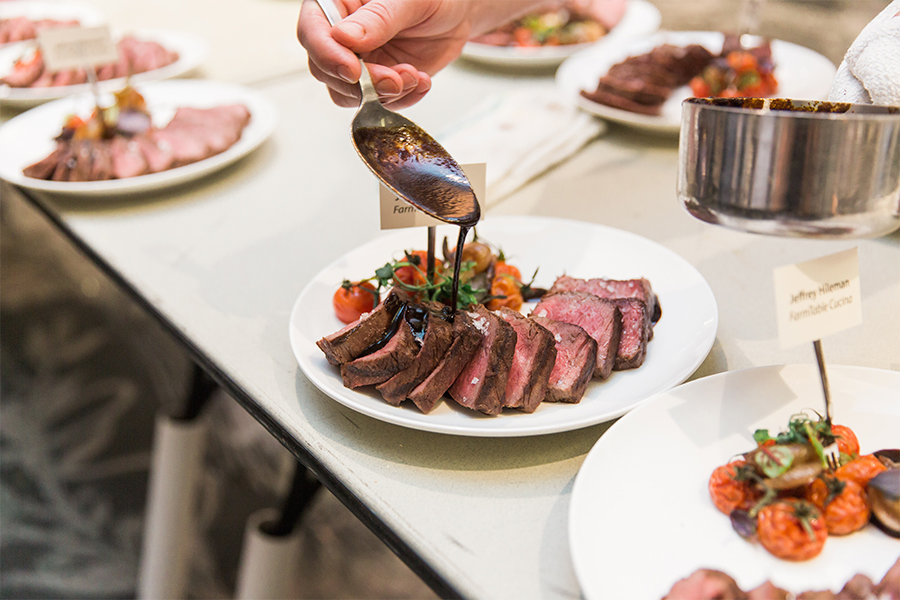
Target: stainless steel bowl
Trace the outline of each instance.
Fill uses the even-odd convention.
[[[691,99],[684,101],[680,139],[677,193],[685,208],[697,219],[745,231],[774,235],[829,238],[876,237],[900,229],[900,107],[774,99]]]

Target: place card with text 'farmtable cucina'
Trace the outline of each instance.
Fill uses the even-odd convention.
[[[785,349],[822,338],[860,324],[862,318],[858,255],[857,247],[846,251],[804,262],[780,267],[774,270],[774,284],[778,330],[781,347]]]

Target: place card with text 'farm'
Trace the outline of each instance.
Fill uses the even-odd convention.
[[[441,225],[443,223],[415,208],[400,198],[392,191],[382,184],[379,192],[381,223],[381,230],[414,227]],[[486,188],[486,163],[477,163],[460,166],[471,184],[479,202],[483,208]]]
[[[774,270],[774,284],[778,330],[781,347],[788,348],[823,338],[862,323],[858,254],[858,250],[854,248],[849,250],[805,262],[780,267]]]
[[[116,47],[112,40],[108,26],[94,27],[71,27],[47,29],[39,32],[38,39],[44,61],[48,69],[52,71],[59,71],[71,69],[95,67],[99,65],[118,62],[119,58]]]

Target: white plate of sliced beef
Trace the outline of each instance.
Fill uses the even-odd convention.
[[[36,38],[38,31],[49,28],[75,26],[92,27],[104,24],[106,19],[102,11],[89,4],[72,0],[8,0],[0,3],[0,49],[15,44],[27,43]]]
[[[741,590],[752,590],[767,581],[794,594],[812,590],[830,590],[836,594],[853,575],[862,574],[879,583],[900,555],[900,542],[870,524],[848,535],[829,535],[819,555],[799,562],[775,558],[758,543],[745,540],[733,529],[730,518],[718,510],[710,498],[709,483],[712,471],[758,445],[753,436],[757,429],[781,432],[793,415],[822,410],[823,398],[820,377],[814,364],[767,366],[717,374],[695,380],[660,394],[617,421],[596,443],[579,470],[572,492],[568,527],[571,556],[584,599],[593,600],[612,598],[664,598],[675,583],[702,568],[721,571],[734,578]],[[849,427],[857,436],[861,455],[896,447],[900,425],[900,372],[852,366],[828,365],[828,376],[836,423]]]
[[[22,187],[75,196],[109,196],[159,189],[198,178],[229,165],[254,150],[267,139],[274,129],[277,118],[276,108],[259,93],[239,85],[201,80],[171,80],[140,85],[135,88],[144,97],[153,120],[152,132],[131,137],[116,137],[100,144],[78,147],[78,160],[57,160],[58,169],[52,165],[54,154],[61,151],[56,139],[69,115],[89,116],[94,106],[94,97],[90,94],[60,99],[30,110],[10,120],[0,128],[0,178]],[[34,173],[34,166],[45,162],[49,164],[42,179]],[[83,180],[102,170],[101,180]],[[82,166],[82,154],[88,156],[93,165]],[[102,100],[104,106],[113,104],[111,96]],[[233,117],[235,110],[242,114],[238,123]],[[63,165],[74,165],[70,173]],[[26,176],[26,169],[35,176]]]
[[[424,232],[418,228],[389,232],[361,246],[324,268],[303,290],[291,311],[289,332],[292,349],[303,373],[325,394],[356,411],[387,422],[421,430],[460,435],[497,437],[539,435],[578,429],[617,418],[655,394],[685,381],[705,359],[714,341],[718,322],[717,306],[709,285],[694,267],[667,248],[633,233],[593,224],[562,219],[522,216],[486,218],[477,228],[479,238],[499,247],[524,274],[538,271],[534,286],[546,288],[566,284],[566,291],[544,297],[531,323],[518,323],[512,314],[489,316],[474,310],[459,313],[451,327],[426,328],[421,355],[430,344],[429,336],[437,330],[433,360],[412,388],[403,388],[400,379],[424,360],[419,356],[376,386],[367,384],[378,379],[362,379],[401,357],[403,340],[393,343],[397,336],[371,354],[363,352],[361,336],[380,336],[403,304],[390,296],[355,325],[345,326],[335,316],[331,298],[344,280],[365,279],[399,252],[424,247]],[[458,329],[472,325],[479,331],[475,347],[483,349],[490,337],[493,350],[505,344],[510,328],[525,336],[529,329],[547,329],[543,336],[552,339],[549,350],[566,360],[565,367],[579,371],[552,375],[536,404],[525,398],[522,408],[498,408],[490,404],[488,380],[480,381],[478,355]],[[584,338],[598,334],[577,327],[552,327],[552,319],[565,320],[564,311],[602,314],[600,297],[580,298],[584,309],[558,305],[568,296],[580,296],[575,284],[614,287],[612,280],[634,289],[652,285],[652,305],[661,308],[661,314],[639,313],[657,319],[638,363],[614,365],[602,342]],[[456,240],[457,227],[439,226],[438,239]],[[500,382],[499,395],[511,394],[510,377]],[[529,315],[538,303],[527,302],[520,311]],[[645,322],[641,315],[632,322],[639,333]],[[492,387],[499,368],[480,371],[490,374]],[[450,366],[460,354],[467,356],[460,365]],[[616,336],[625,339],[621,325]]]
[[[603,37],[596,42],[564,45],[527,47],[500,45],[470,41],[464,46],[462,57],[473,62],[497,67],[520,68],[538,68],[555,67],[574,54],[590,47],[597,47],[599,52],[604,48],[612,48],[631,39],[646,36],[656,31],[661,20],[660,12],[654,5],[645,0],[631,0],[621,21]]]
[[[130,32],[115,37],[120,58],[119,63],[99,66],[95,69],[98,79],[98,89],[104,92],[114,91],[124,86],[128,72],[132,73],[131,81],[133,85],[183,76],[198,68],[205,60],[209,51],[209,44],[205,39],[187,32],[149,29]],[[78,69],[55,73],[46,70],[40,57],[34,57],[34,49],[28,45],[16,45],[0,49],[0,97],[4,104],[19,108],[30,107],[52,100],[72,95],[90,92],[91,88],[84,70]],[[16,69],[16,62],[23,57],[28,66]]]
[[[649,37],[633,41],[612,50],[590,48],[572,56],[561,65],[556,74],[557,85],[567,98],[587,112],[611,121],[655,132],[677,134],[681,126],[682,102],[693,95],[687,84],[660,91],[661,81],[647,82],[638,74],[619,84],[628,89],[628,94],[652,94],[660,97],[662,103],[658,108],[658,114],[644,114],[600,103],[587,98],[581,92],[595,92],[602,77],[614,66],[628,58],[644,55],[665,44],[683,48],[698,44],[716,56],[723,50],[724,34],[716,32],[690,31],[661,31]],[[774,75],[778,83],[777,97],[811,100],[822,100],[826,98],[836,72],[835,66],[829,59],[810,49],[784,41],[771,40],[772,59],[775,65]],[[760,43],[762,38],[749,38],[743,42],[748,46]]]

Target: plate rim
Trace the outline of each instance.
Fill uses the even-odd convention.
[[[415,419],[406,419],[399,408],[387,404],[375,410],[332,394],[330,387],[321,380],[320,370],[306,364],[305,340],[295,323],[301,310],[306,295],[310,293],[320,276],[346,259],[348,255],[390,237],[403,237],[402,230],[391,230],[374,237],[360,245],[351,249],[318,271],[306,284],[292,305],[288,323],[289,339],[293,355],[301,371],[320,392],[346,407],[381,421],[422,431],[470,437],[523,437],[560,433],[589,427],[618,418],[637,407],[658,392],[652,393],[629,406],[619,409],[612,414],[586,419],[577,423],[562,423],[550,426],[542,425],[536,420],[527,420],[531,415],[514,415],[524,417],[526,424],[516,428],[491,428],[487,426],[475,429],[468,426],[446,425],[427,420],[428,415],[416,415]],[[490,218],[489,222],[508,221],[507,228],[517,221],[545,222],[549,225],[582,227],[615,232],[651,245],[666,253],[692,271],[702,285],[712,308],[709,337],[702,345],[703,350],[693,362],[669,378],[675,382],[666,381],[667,389],[674,387],[688,379],[707,358],[716,340],[719,316],[717,303],[712,288],[696,267],[674,251],[653,240],[628,231],[596,223],[564,218],[526,215],[498,215]],[[383,407],[397,410],[396,415]]]
[[[593,593],[601,590],[589,590],[585,585],[585,574],[589,568],[583,564],[588,558],[581,555],[578,548],[581,537],[585,533],[578,523],[583,505],[590,502],[585,489],[595,463],[607,444],[616,442],[615,437],[607,437],[608,433],[615,430],[616,434],[626,428],[631,428],[632,422],[640,421],[644,414],[655,410],[657,405],[663,403],[669,395],[675,392],[715,385],[722,380],[754,373],[772,372],[776,374],[786,368],[801,369],[815,377],[815,368],[813,364],[769,364],[720,372],[688,381],[656,394],[614,423],[594,444],[586,455],[573,481],[566,530],[568,538],[568,548],[576,578],[583,597],[590,599],[601,597]],[[829,372],[840,377],[851,377],[855,373],[877,373],[881,376],[888,374],[900,381],[900,372],[882,368],[851,365],[835,364],[829,366]],[[686,572],[681,574],[668,585],[674,585],[678,579],[688,577],[691,572]],[[803,590],[790,590],[797,594]],[[727,573],[733,577],[737,574]]]
[[[30,159],[16,165],[0,164],[0,178],[10,183],[24,188],[68,196],[116,196],[162,189],[200,178],[225,167],[251,153],[271,136],[277,123],[277,108],[258,91],[235,83],[198,79],[171,79],[138,84],[137,89],[151,97],[156,94],[175,96],[175,103],[178,96],[192,93],[209,93],[226,90],[232,100],[246,103],[251,111],[251,120],[240,140],[223,152],[197,162],[160,172],[114,180],[79,182],[65,182],[42,180],[26,177],[20,170],[28,164]],[[58,99],[22,113],[0,126],[0,142],[9,130],[20,126],[24,122],[40,119],[44,114],[56,115],[75,103],[91,101],[92,94],[79,94]],[[246,135],[248,128],[251,135]]]

